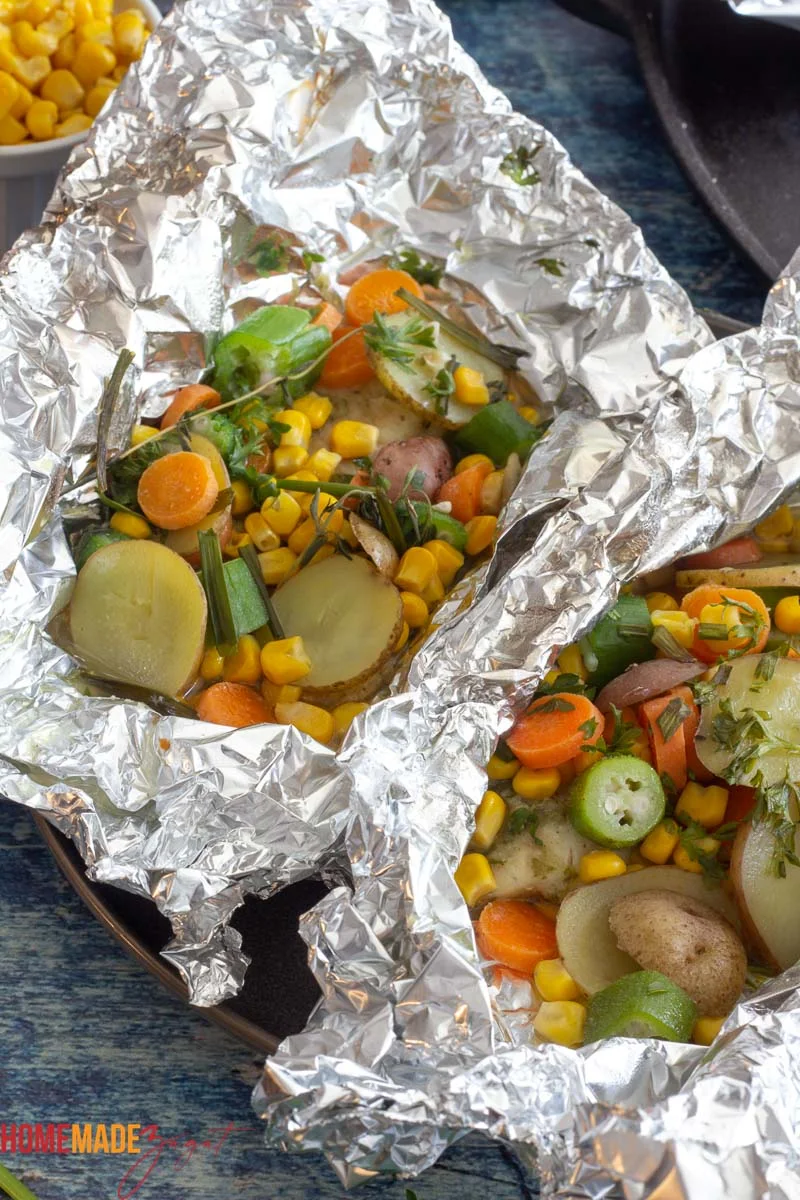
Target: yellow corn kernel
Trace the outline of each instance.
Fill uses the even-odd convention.
[[[116,531],[134,539],[148,539],[151,535],[151,527],[145,519],[137,514],[131,513],[115,512],[109,522],[110,527]]]
[[[251,512],[255,506],[252,492],[248,484],[242,480],[234,480],[231,485],[233,493],[232,514],[236,517],[241,517]]]
[[[723,603],[705,605],[700,612],[699,618],[700,624],[721,624],[726,626],[729,630],[741,623],[739,609],[734,605]]]
[[[319,449],[312,454],[307,461],[306,466],[308,470],[313,472],[320,481],[328,482],[337,469],[342,460],[342,456],[327,449]]]
[[[106,82],[99,80],[87,93],[84,102],[84,110],[87,115],[93,118],[97,116],[117,86],[113,80]]]
[[[66,114],[64,119],[56,127],[56,136],[61,137],[71,136],[75,134],[86,132],[92,126],[92,118],[82,112]]]
[[[392,650],[396,653],[402,650],[408,642],[410,634],[410,630],[407,622],[403,621],[400,632]]]
[[[688,782],[679,797],[675,812],[676,817],[685,816],[708,829],[723,823],[729,794],[726,788],[712,785],[705,787],[695,782]]]
[[[291,533],[298,523],[302,514],[301,507],[291,494],[282,490],[276,497],[268,497],[264,502],[261,508],[261,514],[266,522],[279,536],[286,537]]]
[[[467,853],[463,857],[454,874],[455,882],[468,906],[472,907],[496,888],[496,882],[489,860],[481,853]]]
[[[692,646],[694,639],[694,632],[698,621],[682,611],[674,611],[656,610],[651,612],[651,621],[654,627],[664,627],[682,647],[687,648]]]
[[[346,702],[337,706],[333,709],[331,714],[334,722],[334,731],[339,736],[343,736],[348,730],[356,716],[367,709],[368,705],[362,702]]]
[[[302,689],[295,685],[277,685],[266,679],[262,679],[260,688],[263,699],[273,708],[278,703],[294,703],[300,700],[302,693]]]
[[[223,549],[223,553],[226,557],[233,558],[237,558],[241,549],[245,546],[252,544],[249,534],[243,531],[235,531]]]
[[[486,768],[488,778],[492,781],[500,781],[512,779],[521,768],[519,761],[513,757],[509,758],[501,757],[494,753],[490,759]]]
[[[50,58],[42,54],[30,57],[18,59],[11,71],[15,78],[34,92],[44,80],[46,82],[51,73]]]
[[[61,39],[57,48],[52,57],[52,62],[55,69],[70,69],[75,56],[77,45],[75,34],[71,31]]]
[[[275,705],[275,718],[278,723],[291,725],[320,742],[326,745],[334,735],[334,720],[331,714],[324,709],[301,701],[289,704],[279,703]]]
[[[346,542],[348,546],[354,549],[360,549],[360,543],[357,538],[350,523],[349,518],[346,518],[342,526],[340,537]]]
[[[458,572],[463,566],[465,560],[463,555],[449,543],[441,539],[434,539],[425,543],[424,547],[434,558],[436,562],[436,571],[445,588],[449,588]]]
[[[786,554],[791,546],[791,539],[787,537],[759,541],[759,548],[766,554]]]
[[[276,684],[293,684],[309,673],[312,667],[311,661],[305,651],[302,637],[296,636],[267,642],[260,652],[261,667],[266,678]]]
[[[519,414],[526,420],[534,425],[538,424],[540,417],[540,412],[533,406],[528,405],[522,406],[518,409]]]
[[[371,455],[377,447],[380,432],[377,426],[363,422],[350,420],[341,420],[334,424],[331,431],[331,449],[344,458],[352,458],[360,456]]]
[[[455,468],[454,474],[458,475],[474,466],[481,465],[488,466],[492,471],[494,468],[493,460],[484,454],[476,453],[467,456],[459,461]]]
[[[218,649],[214,646],[207,649],[204,653],[201,661],[200,672],[201,678],[206,682],[211,682],[222,679],[224,665],[225,661]]]
[[[94,14],[91,0],[72,0],[70,7],[76,24],[81,24],[94,18]]]
[[[142,444],[158,434],[159,431],[153,427],[141,424],[135,424],[131,432],[130,443],[131,448]]]
[[[20,14],[23,18],[35,26],[39,24],[49,17],[55,5],[53,0],[30,0],[30,2],[22,7]],[[20,6],[16,6],[18,11]]]
[[[29,21],[16,21],[12,27],[12,34],[14,42],[20,53],[27,58],[39,55],[48,56],[57,50],[59,38],[41,32],[35,29]]]
[[[484,794],[475,814],[475,830],[471,839],[470,846],[473,850],[483,852],[490,849],[500,831],[505,820],[507,809],[506,803],[496,791],[487,790]]]
[[[579,878],[582,883],[589,883],[608,878],[618,876],[625,873],[627,868],[626,862],[620,855],[608,850],[590,851],[581,857],[579,868]]]
[[[49,100],[56,104],[60,111],[64,112],[79,108],[84,98],[84,90],[80,82],[71,70],[54,70],[45,80],[41,88],[40,94],[43,99]]]
[[[53,41],[53,48],[50,53],[54,52],[62,38],[72,31],[75,25],[73,17],[64,10],[58,10],[41,22],[32,22],[36,27],[38,33],[43,34]]]
[[[302,468],[308,459],[308,452],[305,447],[297,445],[280,445],[272,453],[273,470],[278,477],[285,477]]]
[[[455,398],[460,403],[472,407],[483,407],[489,403],[489,391],[481,372],[472,368],[461,365],[452,373],[455,386]]]
[[[531,800],[539,800],[548,799],[554,795],[561,783],[561,779],[558,768],[553,767],[549,768],[533,769],[524,766],[519,768],[513,777],[512,784],[513,789],[520,797]]]
[[[674,611],[678,611],[680,607],[677,601],[669,594],[662,592],[650,592],[645,598],[649,612],[659,611],[663,612]]]
[[[580,649],[576,643],[565,648],[557,658],[558,673],[575,675],[584,682],[589,678]]]
[[[118,83],[123,80],[127,71],[127,65],[123,64],[119,64],[112,73],[112,78]]]
[[[109,47],[94,41],[85,41],[78,44],[71,67],[72,72],[85,88],[91,87],[99,77],[110,74],[117,62],[115,54]]]
[[[0,71],[0,116],[4,116],[10,113],[13,116],[23,116],[24,113],[17,114],[14,109],[22,90],[21,86],[13,76],[6,71]]]
[[[727,1017],[700,1017],[695,1022],[692,1032],[692,1041],[696,1044],[704,1046],[710,1046],[718,1035]]]
[[[328,397],[309,392],[293,402],[293,409],[303,413],[308,419],[311,429],[315,431],[321,429],[326,423],[332,412],[333,406]]]
[[[406,591],[401,591],[401,598],[403,609],[403,618],[411,629],[421,628],[427,623],[429,615],[428,608],[424,600],[417,594]]]
[[[244,523],[245,529],[257,551],[262,552],[277,549],[280,545],[280,539],[277,533],[269,526],[260,512],[251,512],[245,519]]]
[[[314,493],[290,490],[287,489],[288,494],[292,496],[297,502],[303,511],[308,511],[314,498]],[[298,480],[317,483],[319,480],[315,473],[307,469],[303,468],[296,471],[284,477],[287,481]]]
[[[223,677],[226,682],[249,684],[257,683],[261,678],[261,648],[256,638],[251,634],[245,634],[238,639],[235,651],[224,660]]]
[[[301,556],[305,551],[314,539],[316,535],[316,526],[313,520],[309,518],[300,523],[288,538],[287,544],[290,550],[296,555]]]
[[[794,520],[792,512],[788,505],[784,504],[777,508],[774,512],[755,526],[754,532],[759,541],[766,541],[791,535],[793,531]]]
[[[16,98],[9,111],[11,116],[19,120],[23,119],[35,98],[32,92],[24,85],[18,82],[9,76],[15,84],[18,90]]]
[[[660,822],[646,837],[639,846],[639,850],[643,857],[655,864],[663,865],[669,860],[678,844],[680,831],[677,823],[669,818]]]
[[[471,557],[480,554],[493,544],[497,526],[497,516],[482,515],[473,518],[466,523],[467,532],[466,551]]]
[[[280,434],[280,446],[299,446],[307,449],[311,438],[312,427],[309,418],[303,411],[293,409],[279,411],[276,415],[275,420],[280,423],[289,426],[288,430]]]
[[[437,563],[432,553],[425,547],[412,547],[403,554],[397,571],[394,578],[395,585],[402,591],[409,591],[421,596],[437,575]]]
[[[9,114],[0,119],[0,145],[14,145],[20,143],[25,139],[27,132],[26,127]]]
[[[445,593],[444,587],[438,575],[434,574],[430,582],[420,596],[426,605],[429,611],[432,610],[444,599]]]
[[[673,852],[673,861],[675,865],[688,872],[702,874],[703,868],[701,863],[692,858],[685,846],[679,844]],[[693,844],[697,850],[708,856],[715,856],[720,846],[719,841],[711,837],[704,837],[696,840]]]
[[[148,32],[142,14],[135,10],[127,10],[116,15],[113,19],[114,46],[120,57],[127,61],[134,61],[140,57]]]
[[[36,140],[45,140],[53,137],[58,117],[58,110],[55,104],[49,101],[37,99],[32,104],[25,116],[25,123],[30,134]]]
[[[580,994],[580,989],[576,982],[566,969],[561,959],[549,959],[538,962],[534,969],[534,984],[538,992],[544,1001],[552,1002],[557,1001],[574,1001]]]
[[[258,555],[263,581],[269,586],[277,586],[284,582],[294,571],[297,561],[297,557],[287,546],[268,551]]]
[[[568,1047],[576,1047],[582,1044],[586,1019],[586,1007],[577,1001],[571,1000],[559,1000],[555,1001],[544,1001],[540,1006],[534,1018],[533,1027],[536,1034],[544,1040]]]
[[[788,634],[796,634],[800,632],[800,596],[792,595],[781,599],[775,607],[773,620],[778,629],[782,632]]]
[[[76,39],[79,46],[86,42],[103,45],[113,50],[114,40],[110,21],[94,17],[90,20],[79,24],[76,29]]]
[[[505,472],[501,468],[490,472],[483,481],[480,494],[480,509],[483,514],[496,516],[500,513],[503,502],[502,495]]]
[[[113,0],[91,0],[91,4],[93,13],[96,18],[102,18],[109,22],[113,14]]]

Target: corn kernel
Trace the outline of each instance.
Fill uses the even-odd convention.
[[[755,535],[760,541],[773,539],[792,534],[794,520],[792,512],[788,505],[782,504],[772,514],[757,524],[754,530]]]
[[[494,470],[494,465],[493,460],[484,454],[476,453],[467,456],[459,461],[455,468],[454,474],[458,475],[474,466],[481,465],[487,466],[490,470]]]
[[[16,21],[12,27],[12,34],[14,42],[20,53],[27,58],[39,55],[48,56],[57,50],[59,38],[41,32],[33,27],[29,21]]]
[[[252,544],[249,534],[243,531],[235,531],[223,548],[223,554],[229,558],[235,558],[239,557],[240,550],[245,546]]]
[[[436,562],[436,571],[445,588],[449,588],[458,572],[463,566],[465,560],[463,555],[449,543],[441,539],[434,539],[425,543],[424,547],[434,558]]]
[[[619,855],[611,851],[603,850],[589,852],[581,857],[579,868],[579,878],[582,883],[589,883],[608,878],[618,876],[625,873],[627,868],[625,860]]]
[[[89,42],[105,46],[113,51],[114,40],[110,22],[101,18],[94,17],[90,20],[79,24],[76,29],[76,39],[79,46],[85,42]]]
[[[252,511],[255,505],[251,489],[245,481],[241,480],[234,480],[231,485],[233,493],[232,514],[236,517],[241,517]]]
[[[33,91],[44,81],[46,82],[51,73],[50,59],[45,55],[38,55],[17,60],[11,69],[11,72],[17,80]]]
[[[344,420],[334,423],[331,432],[331,449],[344,458],[352,458],[360,456],[371,455],[377,447],[380,432],[377,426],[363,422],[348,420]]]
[[[204,653],[201,661],[200,672],[201,678],[206,682],[211,682],[222,679],[224,664],[225,661],[216,646],[207,649]]]
[[[655,864],[663,865],[669,860],[678,844],[680,831],[675,821],[667,819],[659,823],[645,838],[639,846],[639,850],[643,857]]]
[[[117,86],[114,81],[104,82],[98,79],[98,82],[88,91],[84,101],[84,110],[86,114],[93,118],[97,116]]]
[[[127,10],[116,15],[113,19],[114,46],[120,57],[129,62],[139,58],[148,34],[142,15],[137,10]]]
[[[287,544],[290,550],[296,555],[301,556],[315,538],[317,533],[316,526],[313,520],[309,518],[300,523],[288,538]]]
[[[792,595],[781,599],[776,606],[773,614],[775,624],[780,631],[789,635],[800,633],[800,596]]]
[[[25,113],[18,114],[14,111],[14,107],[18,101],[22,88],[15,78],[6,71],[0,71],[0,116],[4,116],[10,113],[13,116],[21,116]]]
[[[534,969],[534,984],[538,992],[544,1001],[573,1001],[580,995],[580,989],[576,982],[566,969],[561,959],[549,959],[538,962]]]
[[[542,800],[551,798],[561,785],[561,779],[558,768],[553,767],[549,768],[532,769],[523,766],[518,769],[513,777],[512,786],[517,795],[527,800]]]
[[[135,424],[131,432],[130,446],[135,447],[140,445],[157,435],[159,431],[153,427],[141,424]]]
[[[280,546],[280,539],[277,533],[269,526],[260,512],[251,512],[245,519],[244,523],[245,529],[257,551],[261,552],[276,549]]]
[[[467,532],[466,553],[473,556],[480,554],[493,544],[497,526],[497,516],[482,515],[472,518],[466,525]]]
[[[312,664],[305,651],[302,637],[296,636],[276,640],[266,643],[259,654],[263,673],[273,684],[292,684],[311,672]]]
[[[295,499],[285,491],[281,491],[276,497],[268,497],[264,502],[261,508],[261,514],[268,525],[279,535],[283,537],[288,536],[298,524],[302,514],[301,507]]]
[[[710,1046],[718,1035],[727,1017],[700,1017],[695,1022],[692,1032],[692,1041],[699,1045],[706,1046]]]
[[[19,120],[23,119],[34,100],[34,95],[27,87],[8,76],[17,87],[17,97],[14,101],[9,111],[11,116]]]
[[[25,139],[27,131],[24,125],[23,125],[9,114],[0,119],[0,145],[14,145],[20,143]]]
[[[333,406],[328,397],[309,392],[293,402],[293,408],[304,414],[308,419],[312,430],[319,430],[325,425],[332,412]]]
[[[291,704],[278,703],[275,707],[275,718],[278,723],[291,725],[320,742],[326,745],[334,735],[334,720],[330,713],[320,707],[299,701]]]
[[[395,585],[402,591],[409,591],[421,596],[435,577],[439,578],[436,570],[436,560],[431,552],[425,547],[412,547],[403,554],[397,571],[394,578]]]
[[[503,505],[503,492],[505,472],[502,468],[490,472],[485,478],[481,486],[479,505],[482,514],[498,517]]]
[[[72,13],[77,25],[93,19],[94,15],[91,0],[72,0],[71,7]]]
[[[302,690],[299,686],[287,684],[277,685],[266,679],[262,679],[260,688],[263,698],[273,709],[276,703],[294,703],[300,700],[302,695]]]
[[[490,759],[486,768],[488,778],[492,781],[499,781],[511,779],[515,776],[520,769],[520,762],[514,757],[509,758],[501,757],[494,753]]]
[[[112,78],[118,83],[123,80],[127,71],[127,65],[122,63],[115,67],[112,73]]]
[[[57,48],[52,57],[52,62],[55,69],[69,69],[74,59],[77,47],[76,37],[74,32],[70,32],[61,39]]]
[[[360,549],[360,543],[357,538],[350,523],[349,519],[346,519],[342,527],[340,535],[342,539],[346,542],[348,546],[354,549]]]
[[[64,118],[56,127],[56,137],[65,137],[85,132],[92,126],[92,118],[85,114],[80,112],[66,114]]]
[[[484,794],[475,814],[475,830],[471,838],[470,847],[474,850],[484,852],[490,849],[500,831],[505,820],[507,809],[506,803],[496,791],[487,790]]]
[[[411,629],[421,628],[427,623],[429,615],[428,608],[425,602],[420,596],[404,590],[401,594],[403,610],[403,617]]]
[[[557,658],[558,673],[575,675],[584,682],[589,678],[580,649],[576,643],[565,648]]]
[[[74,18],[64,10],[59,10],[40,22],[32,22],[36,27],[38,32],[53,40],[53,49],[49,52],[53,54],[60,40],[74,29]]]
[[[84,90],[80,82],[71,70],[53,70],[45,80],[41,88],[40,94],[43,99],[49,100],[56,104],[60,111],[64,112],[78,108],[82,104],[84,97]]]
[[[539,411],[534,406],[529,405],[525,406],[521,406],[518,411],[521,416],[530,423],[535,425],[538,424],[540,417]]]
[[[276,415],[275,421],[288,426],[288,429],[280,434],[280,446],[300,446],[307,449],[311,438],[312,427],[308,415],[299,410],[292,409],[279,411]]]
[[[680,607],[677,601],[669,594],[662,592],[650,592],[645,598],[649,613],[659,611],[663,612],[678,611]]]
[[[288,494],[294,498],[304,512],[308,511],[314,498],[315,493],[291,490],[287,489]],[[307,482],[319,482],[318,477],[310,470],[303,468],[284,477],[288,481],[297,479]]]
[[[109,75],[116,65],[116,57],[112,49],[95,41],[85,41],[78,44],[71,67],[71,71],[85,88],[91,87],[99,77]]]
[[[393,652],[398,653],[403,649],[409,640],[410,630],[407,622],[403,621],[400,633],[393,647]]]
[[[49,101],[37,99],[32,104],[25,116],[25,124],[32,137],[37,140],[45,140],[53,137],[58,117],[58,110],[55,104]]]
[[[676,817],[684,816],[708,829],[721,824],[724,820],[729,794],[726,788],[715,786],[704,787],[696,782],[689,782],[684,788],[679,798],[675,811]]]
[[[297,561],[297,557],[287,546],[258,554],[263,582],[269,586],[277,586],[284,582],[294,571]]]
[[[35,26],[49,17],[55,5],[53,0],[31,0],[21,10],[20,15],[26,20]],[[19,5],[17,9],[19,12]]]
[[[699,620],[701,624],[720,624],[726,626],[730,630],[741,623],[739,609],[734,605],[723,603],[706,605],[700,610]],[[712,639],[704,639],[712,643]]]
[[[148,539],[151,535],[151,527],[145,519],[137,514],[131,513],[115,512],[112,516],[109,523],[110,527],[116,531],[134,539]]]
[[[226,682],[233,682],[247,684],[253,684],[258,682],[262,675],[260,658],[261,654],[261,648],[256,638],[251,634],[245,634],[238,639],[235,651],[224,660],[223,677]]]
[[[341,455],[327,449],[319,449],[312,454],[306,464],[307,469],[313,472],[320,481],[328,482],[337,469],[342,459]]]
[[[308,452],[305,447],[297,445],[286,446],[281,444],[272,453],[273,470],[278,477],[285,477],[302,468],[308,459]]]
[[[685,846],[679,844],[673,852],[673,861],[675,865],[688,872],[702,874],[703,868],[701,863],[692,858]],[[720,842],[712,837],[705,837],[695,840],[694,847],[705,855],[713,857],[719,849]]]
[[[307,565],[313,565],[321,561],[334,555],[336,551],[332,545],[324,545],[311,557]]]
[[[423,600],[429,610],[432,610],[444,599],[445,593],[444,587],[438,575],[434,574],[430,582],[421,595],[421,599]]]
[[[656,610],[651,612],[651,622],[655,628],[663,627],[672,635],[679,644],[685,648],[691,647],[694,641],[694,636],[697,620],[682,611],[672,611]]]
[[[544,1040],[568,1047],[578,1047],[583,1039],[586,1020],[586,1009],[584,1005],[574,1000],[559,1000],[557,1001],[544,1001],[540,1006],[534,1018],[533,1027],[536,1034]]]
[[[334,723],[334,731],[339,736],[343,736],[348,730],[356,716],[367,709],[368,705],[362,702],[345,702],[335,707],[332,711],[332,715]]]
[[[482,853],[467,853],[462,858],[454,874],[455,882],[467,905],[471,908],[483,898],[495,890],[496,884],[495,878],[489,861]]]
[[[483,407],[489,403],[489,391],[481,371],[462,365],[457,367],[453,373],[453,378],[455,386],[455,398],[460,403],[472,407]]]

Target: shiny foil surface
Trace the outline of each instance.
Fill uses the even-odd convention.
[[[800,0],[727,0],[731,7],[738,15],[758,17],[791,26],[800,29]]]
[[[295,1146],[323,1146],[348,1182],[388,1169],[417,1172],[470,1127],[487,1129],[537,1153],[548,1186],[608,1195],[615,1178],[640,1179],[677,1124],[647,1114],[686,1092],[692,1115],[699,1113],[697,1051],[642,1043],[577,1052],[529,1046],[523,996],[495,996],[482,978],[467,914],[451,878],[486,781],[481,766],[559,647],[599,616],[631,574],[751,522],[800,477],[794,276],[775,292],[763,329],[719,345],[623,213],[589,184],[546,130],[515,113],[455,43],[447,20],[428,0],[187,0],[170,13],[61,178],[44,226],[16,244],[0,275],[0,571],[0,792],[39,811],[75,840],[93,877],[153,897],[176,934],[165,955],[182,971],[195,1004],[215,1004],[239,988],[247,962],[228,919],[248,891],[261,895],[314,871],[338,884],[302,922],[324,998],[305,1033],[284,1043],[256,1100],[272,1139]],[[309,273],[321,294],[336,294],[338,272],[402,245],[444,261],[447,287],[482,331],[528,352],[521,369],[554,422],[533,455],[507,511],[495,561],[466,579],[388,697],[358,718],[338,755],[286,726],[227,731],[89,690],[46,630],[75,581],[66,533],[93,511],[90,491],[75,484],[93,456],[101,387],[123,345],[137,355],[109,441],[121,449],[137,410],[157,415],[171,387],[200,377],[207,336],[232,327],[245,302],[274,300],[308,281],[301,250],[325,256]],[[789,1076],[778,1003],[771,993],[740,1057],[701,1092],[741,1118],[754,1074]],[[241,265],[266,228],[288,235],[296,250],[284,275],[256,278]],[[698,1179],[719,1150],[698,1126]],[[620,1151],[608,1105],[618,1105],[631,1156]],[[766,1132],[778,1144],[788,1125],[776,1115]]]

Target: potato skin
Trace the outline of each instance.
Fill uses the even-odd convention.
[[[634,959],[642,968],[659,971],[685,990],[696,1003],[701,1016],[726,1016],[739,998],[744,985],[747,968],[746,954],[741,941],[731,925],[711,907],[694,899],[663,890],[653,890],[619,899],[609,911],[609,924],[620,948]]]
[[[439,489],[452,475],[453,463],[449,448],[441,438],[430,436],[419,436],[401,441],[391,442],[381,447],[373,457],[373,467],[376,473],[384,476],[388,481],[389,498],[395,500],[400,496],[404,482],[409,472],[416,469],[422,473],[423,479],[418,490],[433,498]]]

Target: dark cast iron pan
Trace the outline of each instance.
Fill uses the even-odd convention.
[[[751,259],[774,281],[800,243],[800,31],[736,15],[724,0],[559,0],[563,7],[577,15],[631,37],[647,86],[677,159],[714,214]]]

